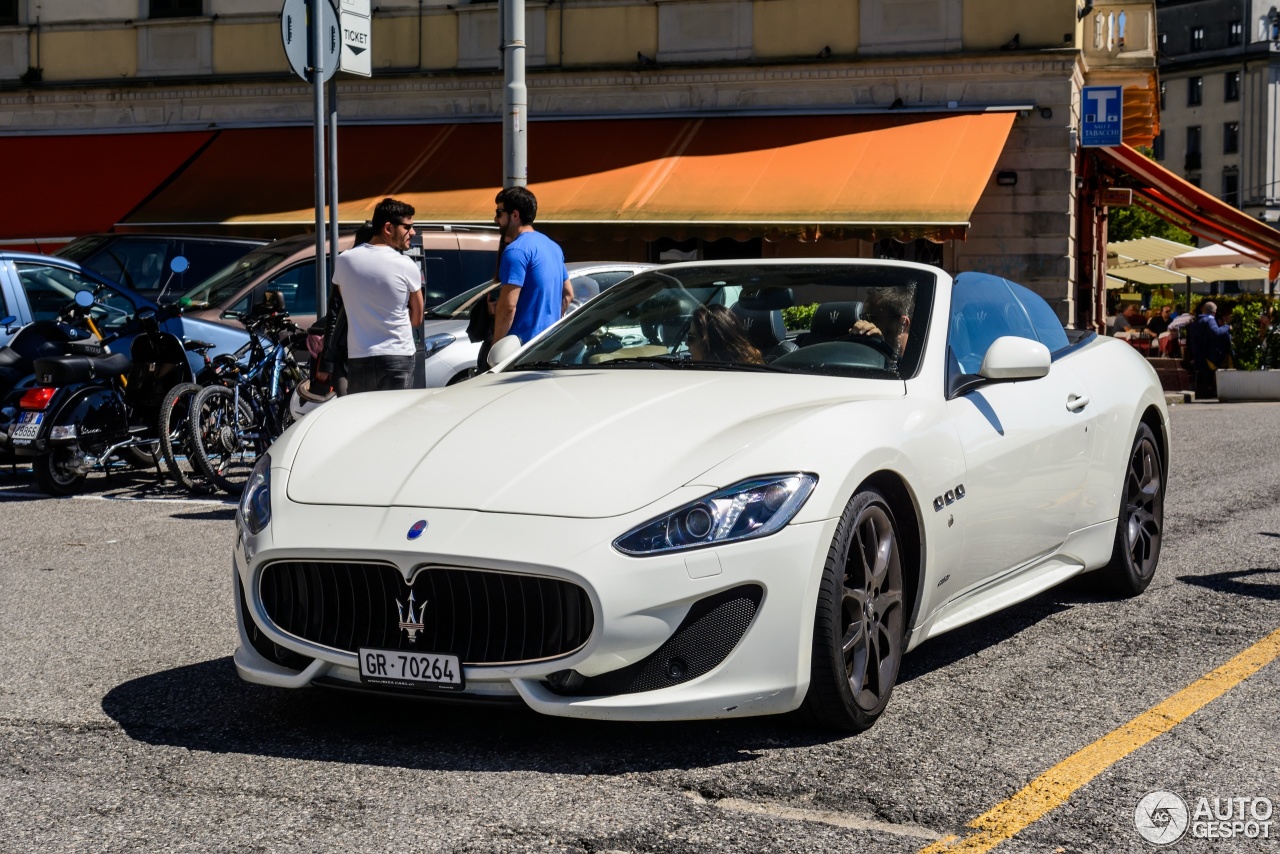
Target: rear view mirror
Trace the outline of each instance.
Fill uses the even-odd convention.
[[[1037,341],[1015,336],[1003,336],[995,340],[988,348],[978,373],[981,377],[991,380],[1009,380],[1032,379],[1043,377],[1048,374],[1052,361],[1051,354],[1045,345]]]
[[[488,353],[487,360],[489,366],[494,367],[505,361],[517,352],[522,345],[518,336],[512,335],[507,335],[495,343]]]

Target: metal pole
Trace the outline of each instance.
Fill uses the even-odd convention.
[[[338,181],[338,104],[337,81],[336,75],[329,80],[328,145],[329,213],[329,263],[328,270],[331,276],[336,266],[336,260],[338,253],[339,222],[338,213],[339,188]],[[317,301],[317,317],[322,319],[327,311],[327,301]],[[329,284],[326,280],[325,293],[327,296]]]
[[[323,18],[321,4],[329,0],[310,0],[308,11],[311,41],[312,75],[314,102],[314,174],[316,251],[315,270],[316,304],[318,313],[327,303],[327,283],[325,249],[325,196],[324,67]]]
[[[504,8],[500,16],[503,24],[504,88],[503,120],[504,170],[503,186],[525,186],[527,182],[527,91],[525,75],[525,0],[502,0]]]

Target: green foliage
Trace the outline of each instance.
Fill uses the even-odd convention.
[[[1231,315],[1232,339],[1235,368],[1243,370],[1257,370],[1262,360],[1261,342],[1259,338],[1259,318],[1269,306],[1269,301],[1259,295],[1243,295],[1233,306]]]
[[[1167,305],[1170,306],[1175,306],[1176,298],[1167,298],[1157,294],[1153,294],[1150,299],[1150,308],[1158,311]]]
[[[811,328],[812,319],[818,304],[813,303],[808,305],[787,307],[782,309],[785,328],[789,330],[807,330]]]
[[[1114,207],[1109,209],[1107,228],[1107,240],[1113,242],[1148,237],[1158,237],[1188,245],[1195,245],[1192,236],[1187,232],[1142,208],[1135,205],[1127,207]]]

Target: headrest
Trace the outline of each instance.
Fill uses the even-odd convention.
[[[786,340],[786,330],[781,310],[756,310],[744,307],[739,301],[730,309],[738,318],[741,326],[749,342],[759,350],[767,350]]]
[[[593,278],[589,276],[579,276],[571,279],[571,284],[574,294],[574,299],[584,302],[593,298],[600,293],[600,287],[597,281]]]
[[[794,306],[794,294],[792,289],[788,287],[772,287],[770,288],[744,288],[736,304],[750,310],[757,311],[765,311],[786,308]]]
[[[811,333],[837,337],[849,334],[855,323],[862,317],[863,301],[823,302],[817,306],[811,322]]]

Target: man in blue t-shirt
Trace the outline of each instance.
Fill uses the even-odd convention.
[[[527,188],[516,186],[503,189],[496,197],[495,221],[508,244],[502,254],[499,269],[500,292],[496,303],[494,338],[495,342],[509,334],[516,335],[523,345],[562,317],[574,296],[560,246],[532,228],[537,210],[537,200]]]

